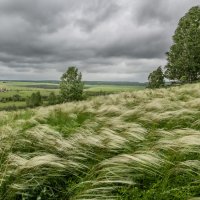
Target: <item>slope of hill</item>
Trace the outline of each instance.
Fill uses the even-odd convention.
[[[94,199],[98,200],[113,199],[141,199],[146,200],[161,199],[165,200],[172,199],[198,199],[200,188],[200,84],[184,85],[184,86],[165,89],[139,91],[94,98],[88,101],[70,103],[49,107],[13,112],[0,112],[0,199],[10,200],[19,199],[35,199],[39,200],[54,199]]]

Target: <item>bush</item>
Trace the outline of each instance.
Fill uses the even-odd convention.
[[[54,92],[51,92],[48,97],[48,105],[53,105],[57,103],[57,98]]]
[[[28,107],[33,107],[40,106],[42,103],[42,98],[40,92],[39,91],[35,93],[32,93],[31,97],[27,98],[26,102]]]

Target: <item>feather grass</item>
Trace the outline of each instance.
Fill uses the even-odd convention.
[[[200,125],[199,94],[200,83],[164,89],[130,92],[93,98],[90,100],[22,111],[9,112],[0,112],[0,199],[4,200],[27,199],[39,199],[43,200],[50,199],[102,199],[164,199],[198,199],[200,187]]]

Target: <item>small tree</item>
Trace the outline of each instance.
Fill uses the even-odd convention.
[[[69,67],[66,72],[62,75],[60,85],[60,90],[61,96],[63,101],[67,101],[80,100],[83,98],[83,89],[84,85],[82,81],[81,82],[82,76],[81,72],[78,72],[78,70],[76,67],[72,66],[73,67]]]
[[[158,88],[163,87],[165,83],[164,82],[164,77],[161,66],[159,67],[151,73],[149,74],[148,79],[149,83],[148,87],[151,88]]]

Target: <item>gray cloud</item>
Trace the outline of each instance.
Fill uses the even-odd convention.
[[[78,16],[75,22],[75,25],[78,25],[83,31],[90,32],[100,25],[101,24],[111,19],[117,14],[120,9],[119,5],[117,4],[112,1],[107,1],[103,0],[101,1],[97,1],[94,3],[84,6],[84,9],[82,9],[81,15]]]
[[[77,65],[83,73],[84,80],[115,80],[146,81],[149,72],[158,66],[165,64],[165,53],[169,48],[172,42],[171,38],[177,25],[178,21],[187,11],[191,7],[197,4],[197,0],[170,0],[166,1],[162,0],[133,0],[75,0],[34,0],[0,0],[0,79],[58,79],[68,66]]]

